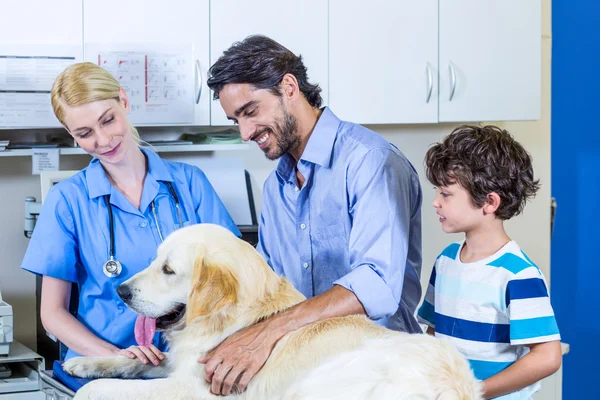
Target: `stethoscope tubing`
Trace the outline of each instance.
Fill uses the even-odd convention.
[[[109,218],[109,253],[110,261],[115,260],[115,245],[114,222],[112,206],[110,203],[110,195],[105,195],[104,198],[105,203],[108,210]],[[171,182],[164,182],[174,200],[176,210],[180,229],[182,226],[182,221],[180,205],[179,198],[176,192],[174,187]],[[159,235],[161,242],[164,241],[154,202],[154,199],[152,202],[152,208]]]

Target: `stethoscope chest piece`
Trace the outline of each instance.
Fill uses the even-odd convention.
[[[103,273],[109,278],[113,278],[119,276],[122,271],[122,266],[120,262],[115,259],[115,239],[114,228],[113,213],[109,198],[111,196],[105,195],[104,200],[108,211],[109,221],[110,242],[109,253],[109,260],[104,263],[103,268]],[[169,182],[165,182],[175,202],[175,206],[178,214],[179,226],[181,229],[182,223],[181,214],[179,204],[179,199],[172,184]],[[154,215],[159,236],[160,236],[161,242],[164,240],[160,227],[159,220],[153,199],[152,204],[152,208]]]
[[[104,263],[103,267],[103,271],[105,275],[109,278],[117,277],[122,271],[122,266],[120,262],[116,260],[114,260],[111,256],[111,259],[110,259]]]

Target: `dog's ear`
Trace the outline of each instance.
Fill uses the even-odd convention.
[[[211,262],[205,258],[199,257],[196,261],[192,283],[192,289],[189,296],[187,307],[187,316],[189,325],[196,317],[219,313],[236,303],[238,299],[238,280],[228,268],[224,268],[213,262]]]

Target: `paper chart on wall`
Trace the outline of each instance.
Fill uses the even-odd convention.
[[[75,46],[43,45],[0,45],[0,128],[49,127],[57,127],[61,126],[53,113],[50,100],[50,91],[56,76],[68,66],[81,60],[81,47]]]
[[[85,47],[85,57],[87,61],[96,63],[111,73],[118,81],[127,94],[131,104],[129,119],[135,125],[168,124],[193,124],[194,102],[194,78],[193,49],[192,45],[147,46],[143,45],[120,45],[90,44]]]

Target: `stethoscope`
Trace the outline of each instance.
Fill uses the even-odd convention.
[[[103,268],[103,272],[107,277],[112,278],[119,276],[122,271],[122,266],[120,262],[115,259],[115,246],[114,241],[115,237],[114,232],[114,224],[112,206],[110,203],[110,196],[106,195],[104,198],[109,215],[110,244],[109,251],[109,260],[104,263]],[[164,182],[174,200],[179,224],[179,228],[182,228],[182,220],[179,199],[175,190],[171,182]],[[165,240],[164,239],[160,225],[158,213],[155,204],[154,199],[151,204],[153,214],[157,229],[161,242]]]

